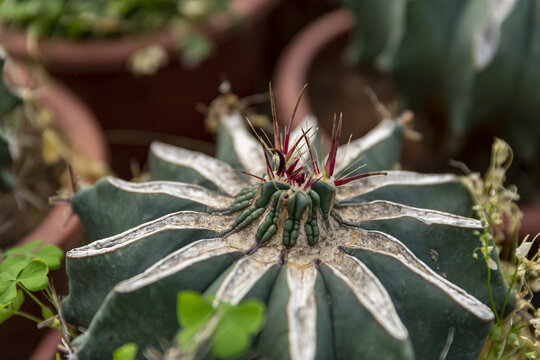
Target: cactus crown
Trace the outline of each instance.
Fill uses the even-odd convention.
[[[291,144],[291,131],[294,113],[289,124],[285,129],[284,134],[280,133],[274,107],[273,112],[274,142],[275,147],[272,147],[259,138],[264,150],[264,155],[266,163],[266,174],[265,179],[253,174],[247,174],[261,181],[260,186],[249,186],[242,189],[229,209],[230,213],[243,210],[233,224],[231,231],[237,231],[249,225],[261,216],[267,207],[271,207],[256,232],[257,246],[268,241],[276,234],[282,210],[285,209],[287,215],[283,227],[283,244],[288,247],[295,245],[299,235],[299,227],[303,221],[308,245],[313,246],[318,242],[319,230],[317,215],[319,211],[326,225],[335,204],[336,187],[344,185],[352,181],[374,175],[386,175],[386,171],[368,172],[350,176],[346,175],[338,179],[334,179],[337,152],[341,133],[342,114],[337,122],[335,117],[334,122],[330,152],[323,167],[319,158],[315,153],[310,143],[309,133],[311,129],[304,130],[295,142]],[[268,154],[272,154],[277,157],[277,161],[271,163]],[[307,161],[303,154],[309,155]],[[273,96],[270,90],[271,96],[273,105]],[[350,174],[359,169],[353,169]]]

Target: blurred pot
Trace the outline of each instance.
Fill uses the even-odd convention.
[[[205,130],[201,115],[194,106],[199,102],[208,103],[218,94],[218,86],[224,75],[232,82],[236,94],[243,96],[252,94],[264,87],[271,65],[265,40],[269,32],[266,20],[271,11],[279,4],[280,0],[230,0],[230,6],[234,21],[227,17],[217,17],[203,30],[212,40],[216,47],[214,54],[193,68],[187,68],[180,63],[174,34],[169,30],[143,36],[133,36],[110,40],[72,41],[61,39],[40,39],[33,52],[29,54],[26,34],[5,29],[0,34],[0,40],[9,55],[17,59],[41,63],[50,73],[80,96],[94,112],[105,130],[111,130],[112,156],[113,168],[125,177],[129,176],[129,159],[135,156],[141,163],[146,157],[148,144],[162,133],[185,136],[208,141],[212,138]],[[136,76],[129,71],[128,62],[132,55],[151,45],[159,45],[168,58],[167,64],[152,75]]]

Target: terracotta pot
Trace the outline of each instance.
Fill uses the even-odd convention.
[[[290,117],[296,103],[297,98],[305,84],[309,83],[309,72],[315,60],[320,54],[322,50],[329,46],[333,41],[350,33],[355,23],[353,15],[345,9],[337,9],[317,19],[298,34],[285,49],[277,64],[274,78],[275,92],[277,97],[276,108],[279,118],[284,119]],[[304,119],[306,115],[314,113],[308,94],[300,100],[293,126],[294,127]]]
[[[535,203],[523,206],[520,209],[523,213],[522,223],[520,229],[520,238],[523,239],[527,235],[529,235],[529,241],[533,239],[540,231],[540,202]]]
[[[36,102],[52,111],[58,124],[73,146],[80,154],[93,161],[107,162],[108,154],[103,134],[96,119],[79,99],[61,85],[49,80],[45,84],[36,82],[30,75],[28,69],[21,65],[11,63],[9,66],[16,70],[19,76],[10,77],[9,80],[17,82],[9,84],[15,88],[25,88],[33,85],[39,86],[39,90],[34,92]],[[70,217],[71,211],[69,205],[59,205],[53,207],[40,225],[25,237],[18,245],[39,239],[43,239],[46,243],[60,246],[64,251],[73,247],[81,233],[82,225],[76,216]],[[45,334],[46,330],[37,330],[35,324],[28,320],[18,317],[13,317],[0,326],[0,346],[3,350],[3,358],[10,359],[19,359],[28,358],[40,338]],[[67,290],[64,270],[53,273],[57,290],[62,294]],[[38,307],[31,307],[31,301],[27,301],[28,311],[39,311]],[[49,359],[50,357],[37,357],[41,359]],[[55,344],[52,349],[56,348]]]
[[[323,131],[327,133],[331,131],[334,114],[343,112],[344,119],[342,135],[352,134],[355,138],[363,135],[377,124],[380,118],[370,97],[364,89],[371,88],[383,102],[395,102],[397,97],[392,85],[387,77],[368,70],[358,71],[357,67],[345,59],[346,48],[355,23],[353,15],[346,9],[337,9],[326,14],[311,23],[294,38],[284,51],[278,62],[274,80],[278,118],[285,122],[289,120],[298,96],[304,85],[308,84],[307,90],[300,103],[295,119],[297,124],[309,113],[316,115]]]
[[[80,42],[57,39],[41,39],[37,46],[36,60],[44,65],[49,72],[79,95],[95,113],[106,131],[110,130],[110,137],[113,168],[126,178],[130,175],[129,160],[135,156],[141,164],[146,157],[148,143],[164,133],[211,141],[213,137],[206,132],[203,121],[204,116],[196,110],[196,103],[207,104],[218,95],[218,87],[224,75],[230,80],[236,93],[241,96],[251,95],[265,88],[272,64],[265,41],[270,32],[265,21],[269,13],[279,4],[280,0],[231,0],[231,8],[238,22],[231,22],[222,17],[214,19],[204,31],[213,39],[216,49],[213,55],[194,68],[185,68],[179,63],[173,36],[170,31],[163,31],[146,36],[129,37],[112,40],[101,40]],[[146,47],[150,44],[160,44],[169,56],[169,65],[150,76],[135,76],[128,71],[127,64],[129,58],[137,50]],[[28,54],[26,34],[3,30],[0,34],[0,41],[11,56],[21,60],[34,59]]]

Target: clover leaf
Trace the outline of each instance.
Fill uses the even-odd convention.
[[[177,316],[179,324],[183,327],[196,327],[205,323],[208,318],[214,313],[214,308],[201,294],[190,291],[185,291],[178,294],[177,307]]]
[[[31,291],[35,291],[42,290],[46,288],[48,284],[48,269],[47,265],[43,260],[39,259],[33,259],[21,270],[16,279],[18,283],[19,283],[26,288]]]
[[[0,306],[4,306],[9,304],[10,302],[14,300],[17,295],[16,278],[11,274],[6,272],[4,273],[0,273]]]
[[[61,249],[53,245],[48,244],[43,246],[43,240],[36,240],[19,247],[8,250],[3,254],[4,261],[0,265],[0,271],[5,271],[5,268],[11,266],[15,263],[20,262],[27,262],[33,259],[40,259],[44,261],[48,268],[54,270],[60,268],[62,259],[64,255]]]
[[[137,353],[138,349],[137,345],[134,343],[127,343],[114,351],[113,355],[113,359],[116,360],[135,360],[136,358]]]
[[[177,304],[177,312],[178,322],[183,327],[178,337],[179,344],[187,353],[194,353],[201,347],[210,344],[213,355],[222,358],[231,358],[242,354],[250,345],[252,336],[261,330],[265,321],[265,305],[255,300],[247,300],[237,305],[221,302],[215,305],[198,293],[189,291],[179,293]],[[210,338],[203,338],[207,335],[208,330],[212,331]]]
[[[215,355],[221,358],[230,358],[241,354],[250,346],[250,336],[240,324],[232,322],[228,322],[224,324],[220,323],[214,335],[212,351]]]
[[[44,261],[39,259],[34,259],[26,263],[16,263],[7,268],[6,271],[0,273],[0,306],[5,306],[15,299],[17,295],[17,284],[19,284],[27,289],[31,291],[37,291],[46,288],[48,284],[48,268]],[[24,268],[20,266],[24,264]]]
[[[45,320],[54,317],[54,315],[50,308],[42,303],[37,297],[30,293],[46,289],[50,301],[52,295],[47,288],[49,281],[48,277],[49,269],[56,269],[60,267],[63,256],[62,250],[55,246],[51,245],[44,245],[43,241],[37,240],[26,244],[22,246],[8,250],[2,255],[0,265],[0,324],[14,315],[19,315],[39,323],[41,319],[31,314],[19,310],[20,307],[24,300],[25,293],[41,307],[42,315]]]
[[[15,297],[9,304],[0,306],[0,324],[8,319],[16,313],[20,308],[24,300],[24,296],[21,290],[18,290]]]
[[[214,336],[213,349],[213,353],[220,358],[230,358],[241,354],[250,346],[250,337],[259,332],[264,324],[265,320],[265,306],[260,302],[253,300],[247,300],[235,306],[224,303],[220,305],[222,315]]]

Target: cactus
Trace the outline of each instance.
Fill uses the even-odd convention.
[[[404,98],[404,107],[443,115],[448,121],[452,135],[462,137],[487,121],[498,128],[498,135],[508,140],[522,161],[536,161],[540,152],[540,127],[537,118],[540,113],[540,95],[536,89],[540,83],[540,75],[536,59],[540,56],[539,39],[540,4],[538,0],[504,1],[482,0],[460,0],[456,1],[434,0],[409,1],[405,0],[342,0],[345,5],[351,9],[357,19],[352,54],[359,63],[370,65],[374,64],[389,72]]]
[[[249,133],[239,112],[220,108],[220,154],[238,167],[236,171],[224,161],[159,142],[151,145],[150,166],[151,182],[135,183],[109,177],[77,192],[71,203],[95,242],[68,252],[66,265],[70,291],[61,308],[67,321],[87,329],[74,343],[79,360],[109,358],[115,349],[126,343],[136,343],[141,358],[143,350],[150,347],[166,350],[179,330],[175,315],[177,294],[188,289],[215,296],[215,300],[235,304],[245,298],[255,298],[267,304],[267,322],[252,346],[258,356],[276,359],[436,359],[446,350],[446,359],[477,359],[494,322],[492,307],[500,313],[508,290],[500,272],[491,270],[490,292],[486,262],[480,255],[478,233],[483,225],[473,217],[472,199],[459,177],[449,174],[423,174],[396,170],[404,126],[401,118],[384,120],[367,135],[344,146],[339,146],[341,120],[335,121],[331,146],[325,160],[315,138],[316,121],[309,117],[292,133],[289,126],[281,136],[274,118],[274,145],[262,140],[264,147]],[[506,309],[514,307],[511,299]]]

